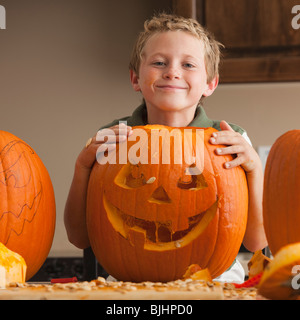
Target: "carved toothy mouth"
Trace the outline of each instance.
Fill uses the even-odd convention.
[[[206,228],[217,212],[218,204],[218,200],[215,201],[212,206],[205,211],[198,214],[192,217],[188,218],[188,223],[189,227],[186,229],[173,232],[172,229],[172,221],[167,221],[157,222],[140,219],[124,213],[107,200],[106,196],[104,194],[103,199],[104,207],[107,213],[107,216],[114,229],[123,237],[131,242],[131,232],[137,232],[144,235],[144,249],[149,250],[156,250],[160,251],[173,249],[185,246],[186,245],[198,237]]]

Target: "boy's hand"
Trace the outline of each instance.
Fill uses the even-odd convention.
[[[241,165],[246,172],[251,172],[260,165],[260,159],[258,155],[252,146],[243,138],[241,134],[236,132],[229,126],[227,122],[221,121],[220,125],[221,131],[213,133],[209,141],[213,144],[221,144],[228,145],[228,147],[222,148],[218,148],[214,151],[219,155],[230,154],[237,156],[233,160],[225,163],[224,166],[226,168],[232,168]]]
[[[93,165],[96,159],[96,155],[99,147],[101,146],[104,150],[112,150],[116,148],[116,144],[120,142],[125,141],[128,137],[128,136],[132,134],[132,129],[130,126],[126,126],[123,122],[119,125],[116,125],[112,127],[106,129],[110,130],[99,130],[95,136],[88,140],[86,147],[82,150],[77,159],[76,164],[83,168],[90,169]],[[108,132],[111,131],[111,134]]]

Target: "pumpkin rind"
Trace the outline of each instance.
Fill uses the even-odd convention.
[[[139,164],[138,168],[127,168],[128,164],[109,164],[101,165],[96,162],[91,172],[88,190],[87,207],[87,224],[91,246],[99,262],[107,272],[119,280],[140,282],[141,281],[171,281],[182,277],[189,265],[197,264],[203,269],[208,268],[213,278],[223,273],[233,262],[239,250],[246,227],[248,204],[248,190],[244,171],[239,167],[228,170],[223,168],[224,163],[230,160],[231,156],[219,156],[214,153],[216,146],[211,145],[208,140],[215,129],[204,129],[204,171],[194,181],[190,191],[181,187],[183,173],[187,166],[176,164]],[[145,130],[150,138],[151,129],[163,128],[172,131],[171,127],[149,125],[144,127],[132,127]],[[128,142],[128,151],[135,142]],[[140,181],[133,182],[135,175]],[[196,221],[192,227],[190,221]],[[184,136],[183,128],[179,128]],[[123,224],[119,217],[123,217]],[[173,149],[170,152],[172,158]]]
[[[287,132],[278,138],[273,145],[269,153],[265,169],[263,203],[263,212],[264,226],[269,248],[274,256],[281,247],[291,243],[300,242],[300,234],[299,230],[300,220],[300,201],[297,193],[300,189],[300,130],[292,130]]]
[[[53,187],[47,170],[41,160],[32,148],[22,140],[10,133],[4,131],[0,131],[0,241],[9,249],[19,254],[25,259],[27,266],[27,276],[26,280],[30,279],[41,267],[49,253],[53,239],[55,227],[55,201]]]

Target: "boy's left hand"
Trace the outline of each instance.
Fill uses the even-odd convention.
[[[213,144],[219,144],[228,145],[228,147],[222,148],[218,148],[214,151],[219,155],[229,154],[236,155],[236,156],[233,160],[225,163],[224,166],[226,168],[232,168],[241,165],[246,172],[252,172],[255,168],[259,166],[260,160],[258,155],[252,146],[244,139],[240,133],[236,132],[231,128],[227,122],[221,120],[220,126],[222,131],[214,132],[212,136],[209,141]]]

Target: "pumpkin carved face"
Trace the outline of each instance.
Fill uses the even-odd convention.
[[[158,168],[153,165],[149,168],[139,164],[133,165],[129,163],[124,166],[117,175],[115,179],[115,191],[103,194],[103,203],[108,219],[116,231],[125,238],[132,242],[134,246],[139,246],[140,236],[144,237],[143,243],[145,250],[164,251],[184,246],[195,238],[197,238],[216,214],[218,201],[213,186],[210,188],[203,174],[184,176],[185,177],[178,176],[175,186],[168,183],[168,178],[169,174],[168,169],[162,171]],[[139,208],[133,207],[134,201],[129,204],[119,199],[113,197],[113,193],[124,193],[128,199],[139,199]],[[189,202],[193,201],[196,207],[195,210],[188,212],[184,215],[180,214],[182,210],[177,209],[184,205],[185,200]],[[207,202],[203,201],[203,197],[212,200]],[[143,168],[148,168],[144,174]],[[173,168],[173,176],[175,173],[175,168]],[[158,174],[158,169],[162,172]],[[165,184],[160,182],[165,180]]]
[[[212,150],[216,147],[209,144],[208,140],[214,129],[205,129],[201,159],[193,164],[176,164],[173,158],[173,147],[170,148],[171,161],[167,164],[160,163],[152,164],[127,162],[126,164],[109,164],[103,165],[96,163],[91,174],[88,193],[87,222],[90,240],[94,252],[99,262],[108,272],[119,280],[137,281],[168,281],[181,278],[189,265],[196,263],[203,268],[208,267],[214,278],[226,270],[232,263],[238,251],[244,235],[247,212],[247,189],[245,175],[241,167],[230,170],[223,169],[223,164],[229,157],[216,156]],[[157,126],[144,126],[143,128],[151,139],[150,131]],[[201,168],[196,174],[189,174],[199,163]],[[190,141],[192,146],[196,133],[195,129]],[[135,142],[128,142],[127,149],[129,150]],[[158,153],[161,159],[162,143]],[[174,128],[162,127],[170,131]],[[195,146],[190,151],[195,153]]]

